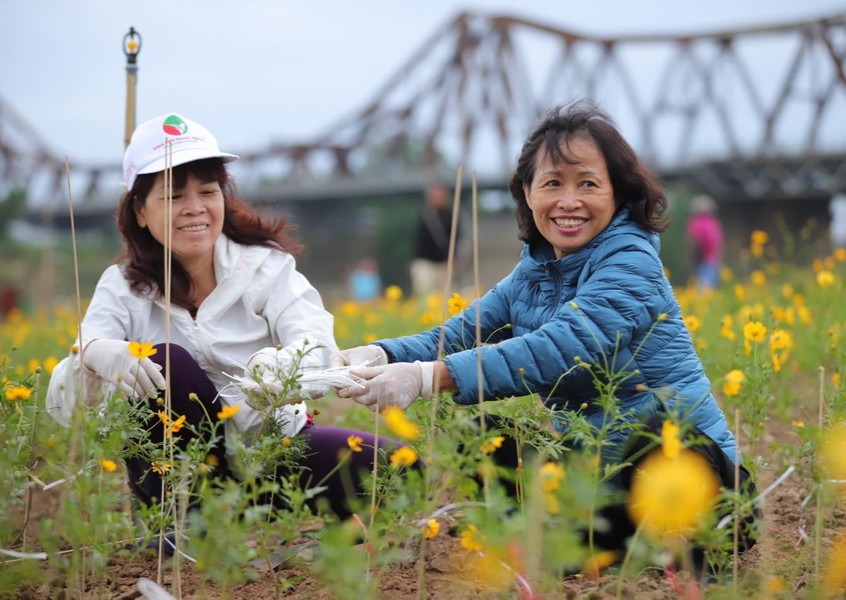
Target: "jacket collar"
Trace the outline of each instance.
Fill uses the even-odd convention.
[[[521,259],[530,261],[539,267],[547,265],[562,269],[580,268],[596,250],[615,236],[623,232],[638,235],[648,240],[657,250],[659,244],[657,234],[649,233],[638,226],[631,220],[628,209],[624,207],[614,216],[608,226],[587,244],[580,249],[560,259],[556,258],[552,245],[546,240],[533,244],[525,244],[521,254]]]
[[[271,252],[270,248],[263,246],[244,246],[233,241],[222,233],[214,244],[214,262],[215,274],[218,284],[235,273],[246,273],[250,275],[257,269]]]

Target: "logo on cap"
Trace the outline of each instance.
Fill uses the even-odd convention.
[[[169,135],[176,136],[185,134],[188,130],[188,126],[182,119],[175,115],[170,115],[164,122],[162,127],[164,132]]]

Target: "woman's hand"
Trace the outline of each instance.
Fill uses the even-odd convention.
[[[404,410],[415,400],[422,396],[430,396],[432,392],[433,363],[422,363],[418,361],[413,363],[395,363],[373,367],[362,367],[350,369],[350,374],[359,377],[361,385],[344,388],[338,391],[338,397],[348,397],[374,411],[390,406],[398,406]]]
[[[128,396],[148,397],[158,389],[164,389],[166,385],[165,380],[160,371],[160,367],[148,358],[139,359],[132,356],[129,350],[129,342],[109,339],[94,339],[83,348],[81,355],[82,365],[102,379],[113,384],[122,392]]]
[[[299,364],[290,351],[284,348],[266,347],[253,354],[248,361],[245,370],[245,377],[253,378],[258,377],[261,382],[281,385],[280,378],[285,379],[296,376],[297,370],[301,373],[313,368],[303,364]],[[331,386],[313,382],[300,382],[300,388],[296,391],[296,395],[300,400],[320,398],[329,393]]]
[[[335,353],[330,357],[330,367],[341,367],[348,366],[353,367],[368,366],[372,367],[377,366],[387,365],[389,361],[386,352],[382,347],[374,345],[367,345],[352,348]]]

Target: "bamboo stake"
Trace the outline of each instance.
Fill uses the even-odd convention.
[[[452,284],[459,215],[460,211],[461,188],[463,177],[463,165],[459,164],[457,169],[455,182],[447,266],[447,275],[444,284],[440,316],[441,327],[437,351],[436,360],[439,360],[443,352],[445,341],[445,308],[447,304]],[[431,403],[430,422],[427,444],[426,478],[429,489],[427,493],[430,501],[434,500],[430,493],[434,485],[434,479],[432,473],[431,460],[435,452],[435,427],[433,426],[437,419],[437,413],[439,393],[439,383],[436,378],[433,382],[433,398]],[[425,535],[421,542],[417,565],[418,569],[418,590],[417,599],[422,600],[425,596],[425,561],[427,546]]]
[[[65,480],[71,480],[73,471],[72,466],[78,457],[80,444],[84,443],[84,436],[81,435],[83,426],[85,404],[84,399],[87,393],[84,376],[80,368],[79,387],[76,396],[77,400],[74,410],[71,427],[72,433],[65,473]],[[77,318],[77,336],[79,341],[78,354],[80,363],[82,363],[84,348],[84,343],[82,335],[82,306],[79,279],[79,266],[71,185],[69,160],[65,155],[65,165],[68,194],[68,202],[74,265]],[[62,489],[59,500],[59,506],[66,506],[66,497],[70,490],[70,485]],[[83,551],[80,559],[83,573],[80,591],[84,590],[85,552]]]
[[[735,442],[734,465],[734,477],[735,499],[733,530],[733,591],[736,597],[737,591],[739,568],[739,554],[738,550],[739,540],[739,516],[740,500],[738,495],[740,491],[740,469],[739,465],[740,455],[740,417],[739,408],[735,407]]]
[[[379,458],[378,454],[379,446],[379,436],[380,414],[378,410],[374,410],[374,446],[373,450],[372,483],[369,524],[366,533],[365,546],[367,559],[366,566],[366,573],[369,575],[371,571],[371,548],[370,537],[374,526],[376,510],[376,493],[378,485],[378,468]]]
[[[821,559],[822,528],[823,524],[822,509],[822,481],[820,481],[817,488],[815,533],[814,556],[814,581],[819,582],[819,575]],[[819,373],[818,414],[818,428],[821,433],[824,426],[825,405],[824,400],[825,374],[825,367],[819,366]]]
[[[478,302],[475,313],[476,363],[477,371],[478,401],[482,440],[486,434],[486,422],[484,406],[484,383],[481,352],[481,310]],[[474,279],[474,295],[480,290],[479,271],[478,230],[478,203],[477,178],[474,170],[472,174],[472,193],[471,197],[472,211],[472,232]],[[486,504],[490,504],[489,491],[490,486],[489,482],[488,471],[483,469],[483,492]]]

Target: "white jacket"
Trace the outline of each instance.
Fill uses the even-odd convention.
[[[279,346],[290,350],[320,348],[309,351],[299,366],[324,368],[328,363],[329,353],[338,349],[333,336],[333,317],[324,307],[319,293],[296,268],[294,257],[285,252],[265,247],[240,245],[221,235],[214,247],[214,264],[217,286],[199,307],[195,318],[184,308],[172,306],[170,312],[170,342],[183,347],[193,356],[221,393],[219,403],[241,406],[235,416],[225,422],[225,435],[228,440],[235,431],[247,434],[256,431],[261,423],[261,415],[246,403],[246,397],[225,374],[241,376],[250,357],[261,348]],[[132,292],[118,264],[106,269],[98,282],[82,323],[78,347],[99,338],[158,343],[166,342],[166,313],[163,298]],[[49,414],[68,428],[79,394],[93,404],[113,390],[80,365],[79,354],[72,353],[55,367],[49,384],[46,403]],[[301,430],[307,419],[305,402],[284,407],[285,435],[292,436]]]

